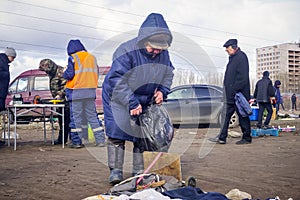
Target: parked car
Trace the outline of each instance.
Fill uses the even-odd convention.
[[[177,125],[180,124],[220,124],[222,119],[221,113],[223,108],[223,91],[222,87],[211,85],[183,85],[172,88],[170,93],[167,98],[163,104],[166,108],[171,118],[173,124]],[[234,127],[238,125],[238,116],[235,112],[231,119],[230,127]]]
[[[6,105],[12,105],[14,96],[21,95],[23,100],[22,100],[24,104],[32,104],[34,100],[35,96],[39,96],[43,104],[50,101],[49,100],[53,99],[49,87],[49,78],[47,74],[43,71],[36,69],[31,69],[33,70],[28,70],[22,73],[15,78],[10,84],[8,90],[8,94],[6,100]],[[96,107],[99,114],[103,114],[102,93],[102,83],[106,74],[109,71],[110,67],[99,67],[99,72],[98,87],[96,91],[97,98],[96,99]],[[30,121],[36,117],[41,117],[32,113],[28,113],[18,117],[17,121]],[[11,115],[9,119],[14,119]]]

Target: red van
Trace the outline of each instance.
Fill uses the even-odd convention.
[[[13,101],[13,97],[16,95],[22,95],[23,103],[27,103],[32,104],[36,95],[40,96],[41,101],[45,101],[53,99],[49,87],[49,78],[47,74],[43,71],[36,69],[23,72],[12,81],[9,86],[8,90],[8,94],[6,100],[6,105],[12,105]],[[110,68],[108,65],[103,67],[99,67],[99,72],[98,87],[96,91],[97,98],[96,99],[96,107],[99,114],[103,114],[102,93],[102,84],[104,79]],[[18,121],[22,118],[22,121],[31,121],[35,117],[31,112],[27,115],[22,115]]]

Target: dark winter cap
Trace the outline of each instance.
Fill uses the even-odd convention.
[[[5,52],[5,53],[7,56],[11,56],[11,57],[15,58],[17,54],[16,55],[16,51],[12,48],[10,47],[6,47]]]
[[[281,81],[280,80],[276,80],[274,84],[277,86],[277,85],[281,85]]]
[[[237,39],[230,39],[222,46],[226,48],[228,48],[226,47],[232,46],[232,48],[236,48],[237,47],[237,43],[238,43]]]
[[[169,41],[171,40],[171,36],[167,34],[156,34],[148,38],[148,44],[153,48],[165,50],[166,49],[169,47]]]
[[[269,77],[269,71],[264,71],[263,73],[263,77]]]

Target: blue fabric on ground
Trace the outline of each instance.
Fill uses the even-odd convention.
[[[185,200],[228,200],[228,198],[224,195],[220,193],[214,192],[209,192],[205,193],[199,188],[192,187],[190,186],[186,186],[188,187],[184,187],[177,189],[164,192],[162,194],[171,198],[179,198]]]

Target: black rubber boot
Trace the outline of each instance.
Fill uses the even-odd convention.
[[[123,170],[124,156],[124,152],[125,148],[124,144],[114,144],[109,141],[108,141],[107,145],[108,159],[108,165],[110,170],[109,183],[112,185],[114,185],[122,181],[123,179]]]
[[[133,149],[133,167],[132,176],[137,176],[135,175],[142,174],[144,171],[144,167],[143,152],[139,149],[141,148],[135,147]]]

